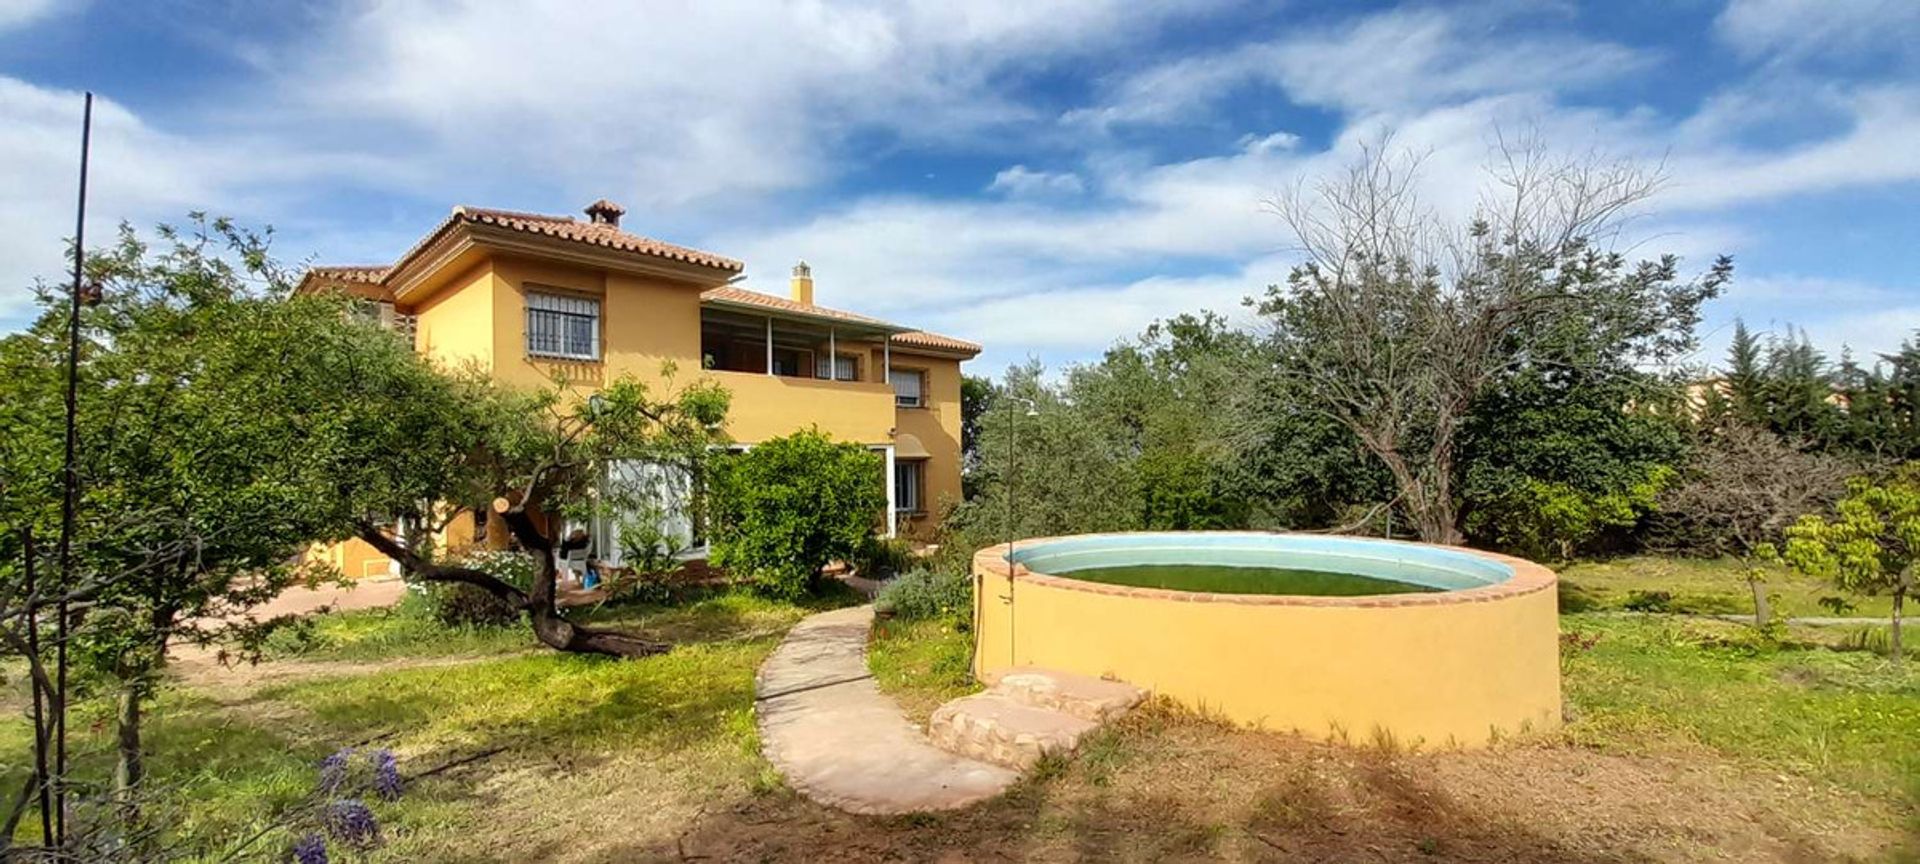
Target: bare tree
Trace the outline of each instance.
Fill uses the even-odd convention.
[[[1690,348],[1700,302],[1715,295],[1732,270],[1724,257],[1702,280],[1681,281],[1672,255],[1631,266],[1608,248],[1634,208],[1660,188],[1661,175],[1626,162],[1554,157],[1538,142],[1502,142],[1490,172],[1494,181],[1470,219],[1450,219],[1423,203],[1419,193],[1423,157],[1370,146],[1347,171],[1268,203],[1292,232],[1306,261],[1252,303],[1271,324],[1275,371],[1289,399],[1342,423],[1392,473],[1401,505],[1425,541],[1461,542],[1454,478],[1457,434],[1476,399],[1502,378],[1533,365],[1597,363],[1597,359],[1542,348],[1576,331],[1635,363],[1661,363]]]
[[[1683,482],[1663,492],[1654,528],[1658,543],[1674,550],[1738,558],[1754,600],[1756,627],[1765,627],[1771,618],[1765,587],[1765,563],[1778,562],[1786,531],[1800,516],[1827,509],[1846,492],[1845,481],[1861,467],[1833,455],[1810,451],[1767,430],[1737,422],[1715,432],[1696,451]]]

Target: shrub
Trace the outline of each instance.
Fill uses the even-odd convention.
[[[1671,611],[1673,597],[1670,592],[1661,591],[1632,590],[1621,606],[1628,611],[1655,613],[1663,613]]]
[[[745,453],[716,461],[711,560],[715,565],[750,580],[757,589],[774,596],[796,598],[812,589],[822,569],[832,560],[849,560],[871,532],[886,505],[881,458],[858,444],[834,442],[815,428],[761,443]]]
[[[431,583],[414,586],[430,604],[434,619],[449,627],[489,626],[507,626],[519,623],[522,612],[489,592],[474,586],[455,583]],[[536,571],[535,561],[526,553],[497,550],[477,550],[466,554],[458,561],[461,565],[484,571],[503,581],[529,591]]]
[[[905,540],[868,537],[860,546],[850,562],[860,575],[875,579],[890,578],[908,570],[915,561],[915,556],[909,543]]]
[[[904,573],[887,584],[876,598],[876,612],[906,620],[917,620],[948,616],[969,618],[973,600],[973,587],[971,578],[963,572],[926,569],[922,568]]]

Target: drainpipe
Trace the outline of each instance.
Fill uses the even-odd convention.
[[[836,331],[831,325],[829,329],[828,376],[829,381],[837,381],[837,350]]]
[[[770,315],[766,318],[765,337],[765,373],[771,377],[774,373],[773,319]]]
[[[886,523],[886,539],[895,539],[897,532],[897,507],[896,450],[895,445],[890,444],[885,447],[885,476],[887,504]]]

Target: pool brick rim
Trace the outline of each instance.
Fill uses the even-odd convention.
[[[1467,547],[1390,539],[1290,532],[1155,532],[1111,532],[1030,538],[983,548],[974,555],[974,570],[1031,584],[1096,594],[1191,603],[1221,603],[1247,605],[1352,608],[1423,607],[1492,602],[1552,589],[1557,585],[1557,574],[1544,566],[1528,560]],[[1118,585],[1047,573],[1008,560],[1010,545],[1015,554],[1050,542],[1159,537],[1184,534],[1203,534],[1211,536],[1290,537],[1322,540],[1333,537],[1372,544],[1388,544],[1443,550],[1505,565],[1512,575],[1500,582],[1476,587],[1429,592],[1346,596],[1214,593]]]

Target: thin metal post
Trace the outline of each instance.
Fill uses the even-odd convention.
[[[38,554],[31,525],[21,531],[24,556],[24,593],[27,599],[26,618],[28,650],[30,657],[29,678],[32,689],[32,705],[34,732],[35,781],[41,813],[42,846],[51,846],[54,838],[47,755],[49,739],[44,703],[51,697],[43,685],[41,676],[32,674],[32,668],[41,662],[36,590],[36,559]]]
[[[69,605],[66,596],[72,582],[72,543],[75,526],[77,502],[77,364],[80,347],[80,314],[84,275],[84,233],[93,95],[89,90],[84,96],[80,168],[74,243],[73,279],[70,293],[65,401],[65,445],[62,478],[63,486],[62,518],[58,542],[58,592],[56,632],[56,693],[53,701],[55,740],[54,788],[55,846],[62,849],[66,838],[65,809],[66,741]]]
[[[828,380],[837,381],[837,349],[836,332],[834,328],[830,326],[829,331],[828,374]]]
[[[769,315],[766,319],[765,340],[766,345],[765,358],[765,373],[770,376],[774,375],[773,319]]]

